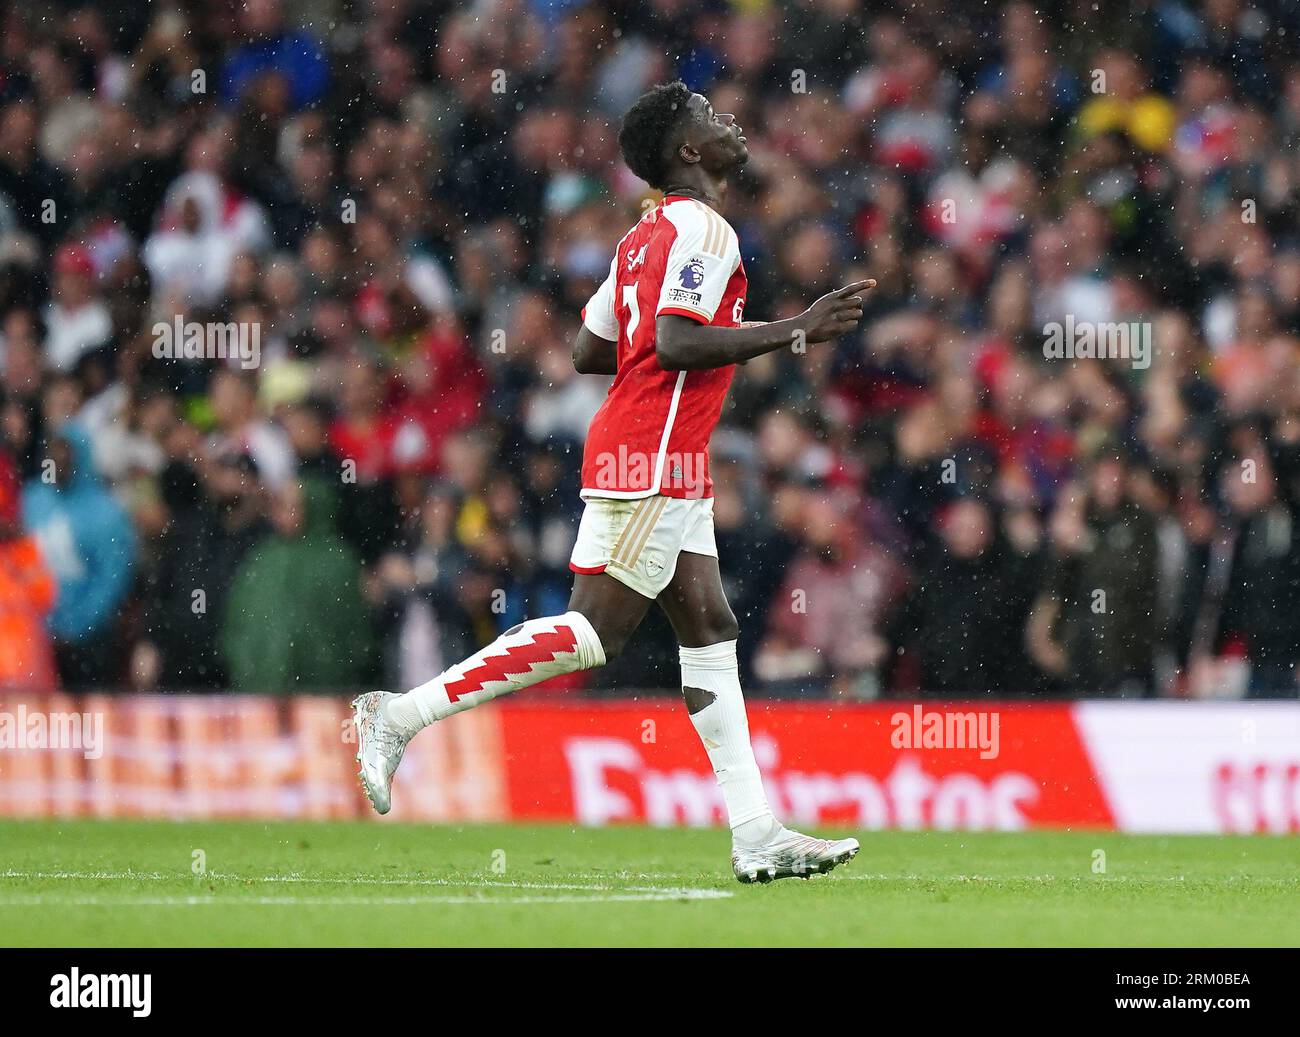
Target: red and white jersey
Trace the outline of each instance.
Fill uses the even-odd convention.
[[[734,366],[706,370],[666,371],[656,357],[655,319],[661,314],[674,314],[713,326],[732,327],[741,324],[747,284],[735,231],[717,212],[695,199],[671,194],[632,228],[619,244],[607,278],[582,311],[585,325],[595,335],[617,342],[617,373],[608,395],[589,426],[582,471],[582,497],[639,498],[658,493],[679,498],[712,497],[712,483],[708,469],[708,445],[733,376]]]

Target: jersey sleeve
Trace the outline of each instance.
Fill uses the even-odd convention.
[[[583,323],[594,334],[603,339],[616,342],[620,334],[615,314],[616,280],[616,268],[618,255],[617,250],[614,258],[611,262],[609,274],[582,310]]]
[[[656,315],[670,314],[683,316],[705,324],[711,323],[728,284],[740,262],[737,236],[728,223],[706,206],[694,203],[679,203],[684,212],[672,214],[677,234],[669,250]]]

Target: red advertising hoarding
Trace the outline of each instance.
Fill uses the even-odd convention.
[[[1070,704],[750,703],[751,736],[774,809],[786,820],[809,827],[1015,830],[1040,827],[1160,832],[1300,832],[1300,703],[1087,702]],[[330,697],[67,695],[0,697],[0,817],[373,818],[356,784],[348,701]],[[412,821],[572,821],[592,825],[631,823],[704,825],[722,823],[722,802],[703,749],[680,701],[555,702],[534,698],[492,703],[433,726],[412,742],[395,782],[392,819]]]

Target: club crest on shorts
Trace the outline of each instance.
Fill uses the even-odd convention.
[[[646,557],[644,563],[646,572],[649,577],[654,578],[660,575],[664,569],[664,563],[661,557],[652,553]]]

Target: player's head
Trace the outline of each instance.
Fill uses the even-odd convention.
[[[714,179],[727,177],[745,163],[749,156],[745,137],[731,114],[717,113],[704,95],[691,92],[684,83],[679,81],[656,86],[640,97],[624,117],[618,140],[625,162],[634,173],[655,188],[663,189],[677,183],[688,183],[703,173]]]

